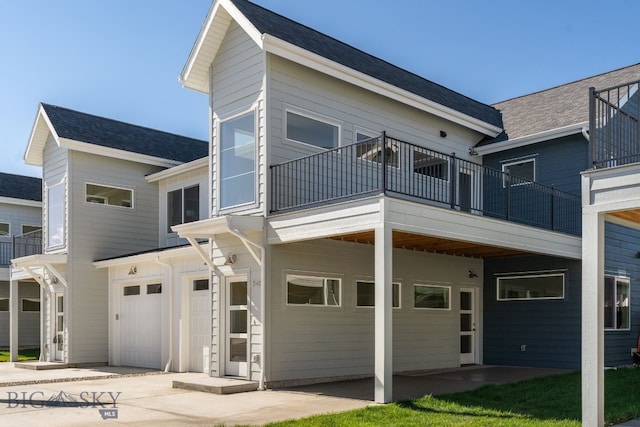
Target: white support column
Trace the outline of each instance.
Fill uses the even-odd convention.
[[[9,306],[10,316],[10,361],[14,362],[18,361],[19,331],[18,317],[19,315],[19,282],[11,279],[10,284],[10,302]]]
[[[392,356],[393,337],[392,330],[392,254],[393,250],[392,241],[392,228],[383,221],[375,229],[375,401],[379,403],[387,403],[392,401],[392,375],[393,371]]]
[[[604,426],[604,420],[604,266],[604,215],[591,207],[583,206],[582,227],[582,350],[582,426]]]

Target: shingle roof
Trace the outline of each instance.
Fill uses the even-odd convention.
[[[0,172],[0,197],[4,197],[11,198],[42,202],[42,183],[41,179],[27,176],[4,173]]]
[[[208,143],[205,141],[169,133],[110,119],[76,111],[61,107],[43,103],[42,105],[51,123],[59,137],[150,156],[154,157],[182,162],[187,162],[208,156]]]
[[[493,104],[493,106],[501,111],[506,135],[497,138],[484,144],[507,139],[512,139],[562,127],[587,122],[589,117],[589,111],[588,88],[603,89],[621,84],[640,80],[640,63],[629,66],[530,94]]]
[[[308,27],[245,0],[230,0],[256,28],[262,34],[268,34],[338,63],[452,109],[501,128],[502,124],[500,113],[492,107],[472,99],[398,67]]]

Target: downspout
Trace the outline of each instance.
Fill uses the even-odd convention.
[[[589,131],[587,127],[583,126],[581,129],[581,132],[584,137],[587,141],[588,142],[590,142],[589,133]]]
[[[171,264],[167,263],[161,262],[159,256],[156,256],[156,263],[169,269],[169,287],[168,291],[170,308],[169,306],[169,356],[163,372],[169,372],[169,368],[172,362],[173,346],[173,337],[174,299],[172,294],[173,292],[173,268]]]

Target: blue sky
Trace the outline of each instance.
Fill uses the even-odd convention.
[[[210,0],[62,0],[34,0],[22,1],[0,0],[0,150],[0,171],[40,177],[40,169],[24,165],[23,156],[39,102],[45,102],[136,124],[203,139],[207,138],[208,99],[205,95],[181,87],[177,80],[210,6]],[[532,2],[505,0],[325,0],[321,2],[294,0],[254,0],[259,4],[429,79],[485,103],[492,103],[640,62],[637,31],[632,18],[640,15],[640,2],[633,0],[539,0]]]

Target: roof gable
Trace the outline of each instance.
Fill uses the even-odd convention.
[[[87,144],[107,149],[103,153],[110,153],[115,156],[119,151],[121,156],[122,152],[132,153],[143,156],[148,159],[159,159],[168,161],[167,165],[188,162],[208,155],[208,142],[102,117],[80,112],[61,107],[42,103],[40,107],[25,155],[25,160],[30,164],[42,165],[42,151],[47,138],[50,132],[60,146],[69,141]]]
[[[40,202],[42,201],[42,182],[40,178],[4,173],[0,172],[0,197],[33,201]]]
[[[330,61],[363,76],[401,90],[421,100],[444,107],[451,112],[460,113],[466,117],[490,126],[475,126],[474,128],[492,136],[500,132],[502,125],[500,112],[492,107],[472,99],[364,52],[349,45],[306,26],[245,0],[220,0],[213,5],[181,75],[180,80],[185,87],[208,92],[208,68],[213,59],[231,19],[236,20],[255,42],[264,49],[269,47],[269,36],[302,50],[316,55],[326,61]],[[452,119],[451,113],[443,112],[443,117]]]

